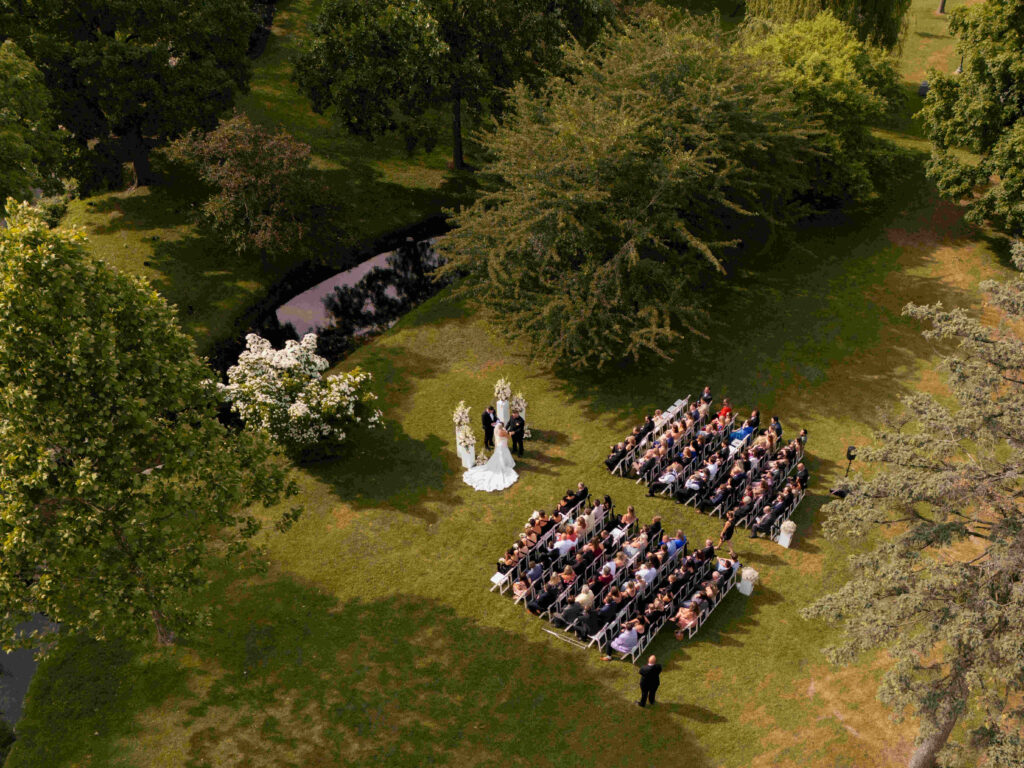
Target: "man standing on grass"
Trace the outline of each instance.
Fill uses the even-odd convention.
[[[655,704],[655,698],[657,690],[660,684],[660,674],[662,670],[662,666],[657,662],[657,657],[653,655],[648,658],[648,663],[639,670],[640,678],[641,699],[637,703],[637,705],[644,708],[648,700],[652,706]]]

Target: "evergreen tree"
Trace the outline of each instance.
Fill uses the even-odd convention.
[[[930,87],[922,113],[933,150],[928,170],[943,195],[957,202],[966,201],[969,206],[968,220],[979,223],[989,221],[1010,233],[1024,232],[1024,67],[1024,0],[1003,0],[957,8],[950,14],[949,30],[957,39],[957,52],[963,56],[963,71],[956,74],[929,72]],[[979,156],[981,160],[963,156],[963,149]]]
[[[401,135],[410,147],[433,144],[437,135],[430,113],[438,104],[450,107],[454,167],[463,168],[463,117],[466,110],[476,114],[499,111],[503,90],[521,79],[534,80],[559,60],[559,45],[572,35],[587,41],[615,11],[611,0],[326,0],[314,25],[312,41],[296,62],[295,78],[318,112],[330,111],[349,131],[368,138],[391,132]]]
[[[994,306],[1006,314],[1007,322],[992,328],[961,309],[946,310],[941,306],[908,306],[904,313],[933,323],[926,337],[959,342],[955,353],[945,360],[955,404],[948,406],[928,394],[910,395],[899,414],[891,416],[860,456],[874,463],[880,471],[850,480],[847,497],[829,506],[825,535],[863,537],[874,530],[883,533],[873,550],[851,558],[853,576],[840,590],[819,600],[805,615],[843,622],[845,642],[829,651],[831,658],[842,663],[869,649],[884,648],[893,662],[883,677],[879,696],[898,713],[912,712],[920,718],[921,732],[910,768],[930,768],[943,748],[952,753],[969,747],[947,741],[961,720],[972,746],[987,749],[987,767],[1018,768],[1024,759],[1022,691],[1024,687],[1024,496],[1024,342],[1014,332],[1024,317],[1024,277],[1004,284],[984,283]],[[1024,270],[1024,247],[1017,243],[1013,261]]]
[[[43,614],[70,632],[85,632],[95,637],[156,635],[165,644],[206,615],[196,596],[207,583],[212,562],[241,551],[260,527],[249,506],[276,501],[289,487],[266,439],[254,433],[230,433],[216,418],[220,398],[208,368],[197,358],[192,341],[180,331],[172,309],[149,286],[89,258],[78,233],[49,229],[33,209],[10,202],[7,209],[8,228],[0,231],[0,578],[0,637],[10,646],[16,626],[34,614]],[[290,512],[278,522],[284,528],[295,515]]]

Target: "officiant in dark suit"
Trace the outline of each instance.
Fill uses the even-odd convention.
[[[516,453],[519,457],[523,457],[525,432],[526,426],[525,421],[521,416],[518,411],[514,410],[511,413],[511,418],[506,428],[510,434],[512,446],[512,451]]]
[[[484,443],[485,448],[494,448],[494,426],[498,419],[493,406],[488,406],[482,414],[482,424],[485,438]]]

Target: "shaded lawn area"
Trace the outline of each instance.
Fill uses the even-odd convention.
[[[213,587],[214,626],[185,647],[153,655],[148,664],[172,665],[181,676],[174,685],[151,684],[135,657],[114,658],[107,670],[122,683],[101,690],[99,712],[138,712],[99,719],[97,728],[81,728],[80,701],[73,695],[42,708],[34,702],[69,672],[49,661],[32,689],[14,766],[33,765],[55,735],[65,744],[54,766],[277,766],[564,765],[567,755],[607,766],[663,764],[674,755],[697,767],[900,765],[911,747],[914,724],[895,725],[874,697],[880,666],[874,657],[847,669],[830,668],[820,652],[836,633],[799,617],[802,606],[841,583],[852,546],[825,541],[818,532],[828,487],[843,475],[845,445],[865,441],[878,410],[912,389],[942,391],[932,367],[935,350],[899,312],[906,301],[977,305],[977,280],[1005,274],[983,235],[965,226],[957,209],[934,198],[920,176],[912,177],[881,216],[819,222],[799,233],[798,246],[750,264],[714,294],[715,322],[709,339],[681,350],[676,362],[581,377],[539,372],[483,318],[442,293],[345,362],[374,372],[388,429],[353,440],[348,456],[297,472],[305,514],[290,534],[267,536],[272,572],[263,580],[224,579]],[[665,501],[646,499],[639,485],[607,475],[601,463],[608,447],[644,413],[707,384],[744,412],[755,406],[780,416],[788,435],[807,427],[812,490],[794,518],[799,527],[793,550],[739,534],[734,546],[763,576],[752,598],[731,593],[694,641],[679,643],[664,631],[651,646],[666,668],[656,709],[636,708],[636,669],[566,645],[542,631],[543,624],[487,590],[494,563],[533,508],[547,508],[578,479],[623,506],[635,503],[643,521],[661,513],[669,530],[681,526],[693,542],[718,534],[719,523]],[[476,494],[462,484],[449,413],[465,397],[476,417],[502,374],[525,392],[536,439],[528,443],[519,483],[498,496]]]

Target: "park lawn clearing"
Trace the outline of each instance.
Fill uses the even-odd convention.
[[[964,224],[958,210],[938,200],[918,170],[878,213],[825,219],[797,231],[794,245],[742,265],[728,283],[715,288],[710,338],[679,350],[675,362],[582,375],[557,375],[538,370],[481,316],[442,292],[343,363],[373,372],[388,428],[353,440],[346,456],[296,471],[304,514],[291,533],[266,536],[271,571],[261,580],[226,576],[213,587],[214,624],[185,647],[141,654],[83,642],[40,668],[8,767],[315,766],[357,765],[560,766],[572,761],[605,766],[663,764],[680,761],[700,767],[904,765],[916,731],[913,721],[897,725],[874,696],[883,660],[874,655],[844,670],[827,665],[820,649],[838,637],[835,630],[799,618],[804,605],[843,582],[851,544],[827,542],[820,534],[821,508],[845,468],[845,447],[866,441],[881,409],[914,390],[942,391],[934,370],[937,349],[899,311],[908,300],[979,308],[977,280],[1009,274],[988,235]],[[647,712],[635,707],[636,669],[566,645],[541,630],[546,625],[486,589],[496,560],[533,508],[548,508],[578,479],[623,507],[634,503],[643,521],[661,513],[669,531],[681,526],[693,543],[717,535],[721,523],[665,501],[645,499],[642,487],[606,474],[602,462],[608,448],[647,412],[706,385],[744,415],[752,406],[781,417],[787,438],[807,427],[811,490],[794,517],[798,529],[792,550],[738,533],[733,546],[763,576],[751,598],[731,593],[694,640],[679,643],[665,630],[650,647],[666,667],[658,705]],[[162,201],[155,190],[101,196],[91,212],[78,202],[68,217],[91,230],[93,252],[131,272],[148,276],[169,299],[198,313],[189,326],[203,348],[264,284],[181,222],[173,196]],[[351,168],[384,185],[399,178],[419,195],[436,194],[440,156],[418,167],[391,156],[346,158],[320,118],[301,114],[283,75],[290,35],[314,12],[314,0],[289,0],[280,4],[276,29],[245,107],[254,118],[280,121],[314,146],[323,168],[345,178]],[[464,398],[478,417],[500,375],[526,394],[532,431],[518,484],[498,496],[475,493],[461,483],[450,411]],[[920,41],[909,37],[904,57],[913,62]],[[113,682],[82,692],[96,674]],[[152,259],[165,241],[178,249]],[[915,1],[915,18],[934,9]]]
[[[800,618],[799,609],[842,582],[851,545],[825,541],[818,531],[828,488],[843,475],[845,446],[866,441],[879,409],[923,385],[933,389],[935,349],[898,311],[907,300],[977,307],[980,296],[959,275],[1005,276],[984,235],[969,228],[915,176],[897,196],[902,206],[879,215],[821,222],[800,233],[799,246],[750,263],[716,293],[716,315],[709,339],[679,352],[675,363],[586,375],[557,376],[539,371],[480,316],[443,292],[343,363],[373,372],[388,428],[354,439],[346,456],[297,471],[305,514],[290,533],[267,535],[271,572],[262,580],[227,579],[214,587],[215,625],[186,648],[167,651],[161,662],[180,665],[183,683],[98,738],[102,751],[83,743],[70,765],[107,765],[97,755],[117,754],[123,766],[557,765],[573,754],[604,765],[661,764],[676,754],[697,767],[900,765],[913,744],[914,723],[895,724],[874,697],[880,668],[877,656],[847,669],[831,668],[820,653],[836,631]],[[541,631],[546,625],[486,589],[496,560],[533,508],[547,508],[578,479],[622,506],[635,503],[643,521],[661,513],[669,530],[682,527],[693,543],[717,534],[721,522],[663,500],[647,499],[641,486],[607,475],[602,464],[606,449],[646,412],[708,384],[744,413],[754,406],[781,417],[787,436],[807,427],[812,487],[794,518],[798,526],[794,549],[736,536],[741,560],[763,574],[751,599],[732,592],[693,641],[680,643],[663,631],[650,647],[666,667],[658,706],[647,712],[636,708],[636,669],[569,646]],[[462,397],[479,413],[501,374],[526,394],[533,433],[517,485],[499,495],[478,494],[462,484],[449,414]],[[135,675],[129,664],[110,673]]]

